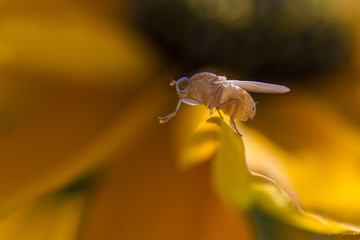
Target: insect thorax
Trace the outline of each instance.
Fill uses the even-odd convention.
[[[192,76],[190,80],[191,80],[191,91],[197,100],[202,103],[206,105],[210,105],[212,103],[216,91],[219,87],[218,85],[211,83],[218,80],[218,76],[212,73],[206,72],[201,72],[203,73],[198,73]]]

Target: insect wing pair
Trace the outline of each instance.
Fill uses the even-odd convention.
[[[290,91],[291,90],[287,87],[280,85],[273,84],[261,82],[253,81],[233,80],[222,80],[220,81],[216,81],[213,83],[219,84],[230,85],[234,85],[242,88],[247,91],[251,92],[264,93],[285,93]]]

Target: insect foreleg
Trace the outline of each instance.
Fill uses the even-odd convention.
[[[158,118],[160,121],[160,123],[164,123],[166,122],[174,116],[178,111],[181,105],[182,101],[182,100],[181,98],[178,102],[177,106],[175,110],[175,111],[164,117],[158,117]]]
[[[193,106],[198,105],[200,105],[200,101],[199,103],[197,100],[185,97],[180,99],[182,100],[181,101],[186,104],[189,105]]]
[[[193,99],[187,98],[181,98],[178,102],[177,106],[175,110],[175,111],[164,117],[158,117],[158,118],[160,121],[160,123],[164,123],[166,122],[174,116],[175,116],[179,109],[181,105],[181,103],[184,103],[190,105],[197,105],[201,104],[197,101]]]

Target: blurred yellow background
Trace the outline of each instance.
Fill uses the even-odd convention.
[[[331,2],[323,0],[238,0],[181,0],[169,1],[163,0],[47,1],[3,0],[0,6],[0,239],[58,240],[83,239],[210,239],[360,239],[358,236],[328,235],[317,228],[305,227],[292,219],[270,210],[254,209],[239,211],[217,191],[212,180],[212,158],[217,146],[212,144],[197,163],[182,162],[184,150],[198,125],[211,116],[204,106],[195,107],[183,106],[175,118],[161,126],[156,118],[174,111],[177,100],[175,89],[168,86],[171,81],[201,71],[210,71],[236,79],[248,79],[286,85],[293,90],[285,95],[253,95],[258,107],[255,119],[241,126],[248,169],[273,179],[295,200],[304,211],[359,228],[360,223],[360,102],[360,4],[355,0]],[[184,164],[195,166],[184,169]]]

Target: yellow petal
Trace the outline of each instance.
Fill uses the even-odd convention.
[[[81,220],[85,205],[86,195],[83,193],[74,193],[76,194],[67,195],[49,194],[38,199],[27,203],[15,211],[13,212],[0,222],[0,239],[4,239],[21,240],[25,239],[30,240],[65,240],[76,239],[78,234],[78,229],[81,224]]]
[[[4,133],[0,147],[1,162],[0,175],[0,214],[2,215],[26,200],[31,199],[45,192],[59,187],[76,178],[84,173],[107,162],[115,152],[126,152],[129,146],[136,144],[136,139],[132,136],[138,136],[146,129],[144,125],[151,119],[155,119],[154,112],[158,112],[164,103],[159,97],[160,93],[158,89],[148,89],[128,104],[126,108],[119,112],[122,106],[117,101],[116,91],[87,88],[83,87],[80,91],[71,88],[57,89],[50,88],[45,91],[38,92],[27,101],[24,108],[19,107],[14,109],[15,113],[20,114],[9,130]],[[146,102],[152,107],[144,107]]]
[[[202,123],[195,131],[193,135],[182,152],[180,162],[183,167],[187,168],[204,162],[212,158],[219,145],[219,135],[218,137],[219,131],[218,126],[214,124],[210,124]]]
[[[0,54],[0,60],[6,68],[6,73],[19,73],[28,76],[23,80],[36,79],[40,78],[35,74],[45,77],[47,81],[61,80],[82,81],[93,81],[119,83],[128,87],[141,83],[157,64],[155,57],[140,37],[124,24],[115,26],[102,19],[95,18],[78,8],[78,11],[61,13],[25,12],[21,14],[5,15],[2,19],[0,26],[0,33],[2,37],[0,41],[0,49],[4,49]]]
[[[352,225],[360,226],[360,210],[359,206],[360,194],[357,190],[360,185],[359,169],[360,147],[360,128],[347,119],[334,109],[326,101],[305,93],[289,96],[285,101],[281,101],[271,104],[277,108],[272,108],[271,113],[264,115],[264,118],[258,118],[259,127],[278,144],[268,144],[270,140],[255,134],[248,152],[254,154],[252,158],[249,157],[249,167],[256,171],[260,171],[273,179],[286,189],[299,203],[304,210],[319,215]],[[259,145],[267,146],[269,152],[275,153],[278,157],[274,162],[275,157],[260,157]]]
[[[246,210],[251,207],[253,200],[249,189],[250,187],[252,177],[247,168],[245,160],[244,147],[241,136],[237,135],[226,123],[219,118],[211,118],[205,123],[212,125],[216,125],[219,132],[218,137],[220,142],[212,167],[212,175],[215,186],[220,192],[220,193],[226,200],[230,200],[230,203],[240,210]]]
[[[2,73],[0,81],[0,217],[23,203],[51,190],[58,188],[84,173],[107,162],[114,152],[127,151],[127,147],[136,143],[135,135],[141,135],[146,122],[154,118],[164,102],[156,97],[164,93],[156,88],[134,89],[148,80],[148,75],[152,73],[157,63],[156,58],[142,38],[132,30],[123,22],[114,23],[100,14],[90,14],[88,4],[57,1],[49,3],[41,0],[30,2],[20,0],[0,3],[1,20],[0,27],[0,66]]]
[[[296,201],[296,197],[291,196],[284,188],[270,178],[271,177],[277,178],[271,175],[271,170],[278,174],[279,172],[276,166],[266,172],[266,176],[256,172],[250,173],[245,162],[245,156],[242,138],[233,132],[228,125],[218,118],[213,118],[206,121],[199,129],[212,129],[215,137],[214,131],[218,130],[218,138],[219,144],[212,168],[212,174],[215,187],[225,200],[241,211],[247,211],[254,207],[259,208],[268,212],[279,219],[289,224],[304,228],[311,231],[330,234],[349,233],[359,232],[359,228],[354,225],[342,223],[324,216],[303,210],[300,204]],[[250,133],[245,135],[244,138],[254,138],[251,141],[253,145],[249,145],[250,153],[250,158],[254,158],[255,153],[257,157],[261,156],[267,159],[273,158],[278,160],[284,157],[291,158],[292,156],[285,153],[258,137],[255,139],[251,130]],[[216,125],[215,127],[205,125]]]

